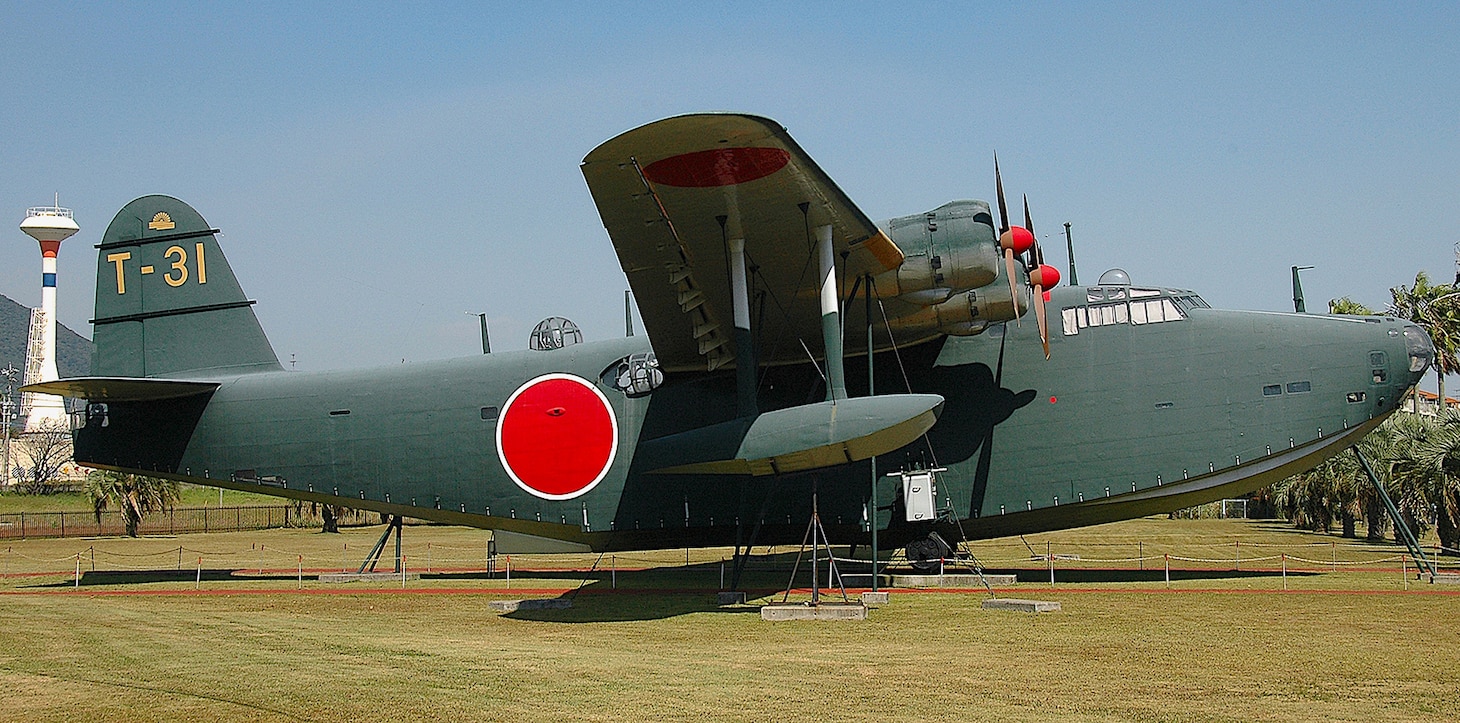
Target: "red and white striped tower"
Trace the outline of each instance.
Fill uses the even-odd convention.
[[[57,255],[61,242],[80,230],[69,209],[53,206],[29,208],[20,229],[38,241],[41,249],[43,270],[42,305],[38,311],[41,333],[38,340],[32,336],[27,351],[27,371],[25,383],[35,383],[55,380],[59,378],[56,362],[56,297]],[[26,421],[26,431],[34,431],[50,419],[65,424],[66,416],[63,398],[54,395],[31,394],[28,402],[29,414]]]

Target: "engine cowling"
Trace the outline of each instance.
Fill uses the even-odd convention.
[[[915,335],[930,331],[959,336],[971,336],[982,332],[991,324],[1016,319],[1029,310],[1029,296],[1026,285],[1020,285],[1018,297],[1011,297],[1008,284],[999,279],[997,283],[990,282],[981,287],[960,292],[942,302],[896,318],[890,322],[895,332],[911,332]]]
[[[894,297],[918,306],[932,306],[947,302],[956,294],[989,285],[999,274],[999,249],[988,203],[974,200],[951,201],[929,212],[892,219],[882,224],[888,234],[904,252],[905,258],[901,266],[876,276],[878,297],[886,298]]]

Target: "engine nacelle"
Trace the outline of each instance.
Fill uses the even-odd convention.
[[[942,302],[890,320],[893,330],[900,335],[904,333],[916,336],[931,332],[960,336],[978,335],[991,324],[1016,319],[1029,310],[1030,290],[1022,279],[1018,284],[1018,298],[1011,298],[1008,284],[1001,277],[984,286],[959,293]]]
[[[918,306],[932,306],[948,301],[954,294],[988,285],[998,276],[1000,265],[999,249],[988,203],[974,200],[951,201],[927,213],[891,219],[882,224],[890,237],[904,252],[905,258],[900,267],[875,276],[878,297],[886,298],[895,297]]]

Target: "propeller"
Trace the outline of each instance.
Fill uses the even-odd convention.
[[[1008,215],[998,162],[995,154],[996,187],[1000,226],[999,244],[1003,251],[1011,296],[1011,301],[1017,309],[1017,294],[1015,280],[1014,255],[1022,255],[1034,245],[1034,235],[1026,228],[1009,226]],[[1016,313],[1016,325],[1023,326],[1018,320]]]
[[[1035,238],[1029,250],[1028,276],[1033,293],[1033,299],[1039,331],[1046,359],[1050,359],[1047,319],[1045,305],[1045,290],[1058,284],[1060,277],[1058,271],[1044,262],[1041,248]],[[1033,235],[1033,227],[1026,194],[1023,198],[1025,221],[1025,225],[1031,235]]]

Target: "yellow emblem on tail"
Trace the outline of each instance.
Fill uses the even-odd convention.
[[[167,230],[175,228],[175,224],[166,212],[158,212],[148,224],[148,228],[152,230]]]

